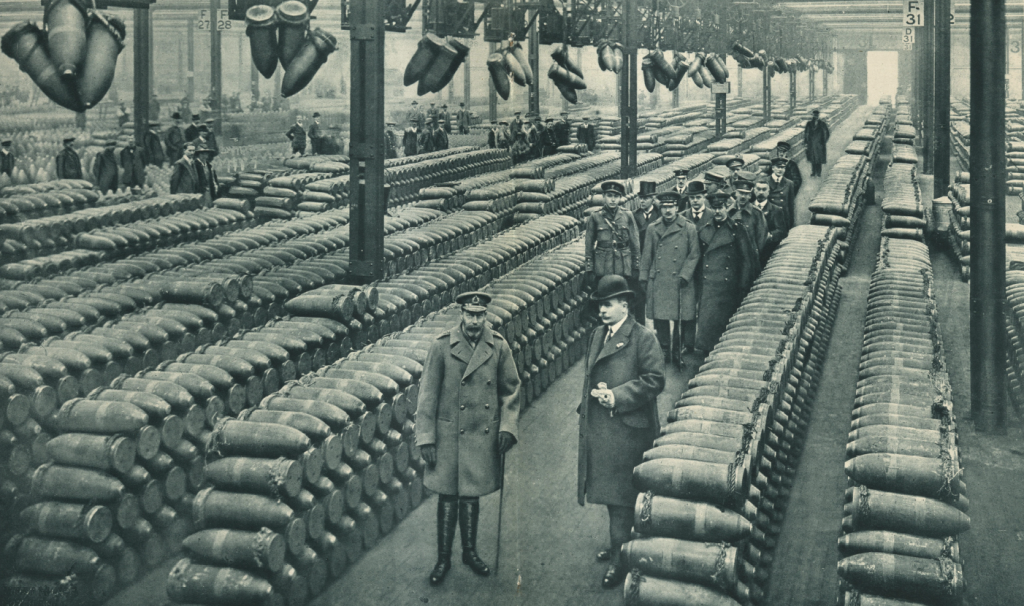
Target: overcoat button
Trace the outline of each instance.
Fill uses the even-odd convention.
[[[489,409],[489,404],[485,404],[485,409]]]
[[[460,408],[461,410],[465,410],[465,405],[461,405]]]
[[[489,432],[489,428],[485,428],[485,434],[488,434]]]
[[[465,430],[464,429],[460,429],[460,434],[464,434],[465,432]]]

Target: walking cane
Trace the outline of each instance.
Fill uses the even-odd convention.
[[[498,574],[500,559],[501,533],[504,489],[505,483],[505,454],[501,454],[501,485],[499,493],[499,511],[498,518],[496,556],[494,570],[496,576]]]

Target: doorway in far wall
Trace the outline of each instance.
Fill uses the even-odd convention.
[[[894,104],[899,78],[899,51],[868,51],[867,56],[867,103],[871,105],[877,104],[881,98],[888,96]]]

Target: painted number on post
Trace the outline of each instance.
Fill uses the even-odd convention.
[[[915,43],[915,32],[916,30],[912,27],[905,27],[902,37],[902,43],[905,45],[911,45]]]
[[[220,9],[215,24],[217,31],[229,30],[233,27],[229,17],[229,13],[227,9]],[[198,17],[196,21],[197,29],[205,31],[211,29],[211,10],[203,9],[198,12]]]
[[[923,0],[904,0],[903,7],[903,25],[909,27],[917,27],[923,25]]]

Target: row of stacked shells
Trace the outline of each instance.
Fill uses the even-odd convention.
[[[26,21],[15,26],[0,39],[0,50],[18,63],[20,69],[25,72],[48,98],[59,105],[75,112],[83,112],[103,99],[113,81],[118,56],[124,47],[125,25],[118,17],[87,8],[80,0],[52,0],[47,4],[44,14],[45,30],[32,22]]]
[[[267,5],[255,5],[246,12],[246,33],[250,40],[250,49],[253,62],[262,77],[269,78],[274,74],[279,62],[284,71],[281,93],[283,97],[289,97],[304,89],[311,81],[328,56],[337,49],[337,40],[333,35],[321,29],[309,29],[310,15],[306,5],[298,0],[286,0],[275,9]]]

